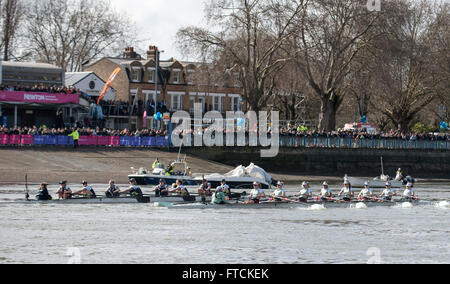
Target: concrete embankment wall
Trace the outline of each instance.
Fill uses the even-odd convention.
[[[184,153],[204,159],[223,163],[232,166],[247,165],[252,162],[273,173],[286,174],[301,176],[313,175],[328,176],[342,176],[346,174],[354,176],[363,176],[367,177],[376,176],[381,173],[381,156],[384,161],[385,174],[394,176],[398,168],[402,168],[404,173],[418,178],[443,179],[450,179],[450,151],[398,150],[351,149],[326,149],[316,148],[306,149],[282,148],[277,158],[260,158],[260,148],[183,148]]]

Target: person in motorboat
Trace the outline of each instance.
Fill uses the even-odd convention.
[[[109,198],[115,198],[120,197],[120,190],[119,186],[116,185],[114,180],[110,180],[109,182],[109,186],[105,192],[106,197]]]
[[[338,196],[339,197],[343,196],[343,200],[347,202],[350,202],[354,197],[354,192],[351,186],[349,181],[347,179],[344,183],[344,186],[339,193]]]
[[[287,199],[286,190],[282,187],[284,187],[284,183],[280,181],[278,181],[277,184],[277,189],[272,193],[271,197],[273,201],[283,201]]]
[[[370,187],[370,183],[369,182],[365,182],[364,187],[358,196],[358,200],[361,201],[372,201],[374,197],[373,191]]]
[[[333,199],[333,195],[331,190],[327,181],[326,180],[323,184],[323,188],[321,190],[319,194],[320,199],[323,201],[327,202],[332,200]]]
[[[417,201],[418,198],[417,197],[415,192],[413,188],[414,185],[412,183],[408,183],[402,197],[402,200],[405,201],[409,202],[413,201]]]
[[[183,197],[191,195],[190,194],[188,190],[181,180],[177,180],[175,186],[175,188],[169,193],[175,193],[179,196],[183,196]]]
[[[312,198],[313,194],[312,195],[312,190],[311,190],[309,182],[305,181],[302,185],[302,189],[300,191],[299,196],[298,194],[299,200],[300,202],[307,203],[308,201],[308,199]]]
[[[85,197],[86,198],[96,198],[96,194],[92,187],[88,185],[88,183],[87,181],[83,181],[82,184],[82,189],[74,193],[73,192],[73,196],[81,195]]]
[[[133,178],[129,180],[130,187],[126,190],[120,193],[123,194],[128,194],[133,197],[142,197],[143,195],[143,193],[141,189],[137,184],[136,180]]]
[[[174,163],[170,164],[166,170],[166,174],[167,176],[171,176],[174,175]]]
[[[402,181],[404,180],[404,176],[401,168],[399,168],[396,174],[395,182],[396,181]]]
[[[160,161],[159,162],[159,158],[157,158],[153,164],[152,167],[153,171],[154,170],[158,168],[158,169],[160,168],[164,168]]]
[[[169,189],[167,184],[165,180],[164,179],[160,179],[159,184],[153,190],[154,193],[155,191],[155,197],[167,197],[169,194]]]
[[[259,204],[261,201],[261,199],[266,198],[266,195],[258,181],[253,183],[253,188],[248,198],[247,204]]]
[[[45,201],[52,200],[52,196],[49,194],[48,189],[48,184],[46,182],[42,182],[44,183],[41,183],[39,191],[37,197],[36,195],[36,200],[41,201]]]
[[[222,186],[219,186],[214,194],[212,195],[212,199],[211,204],[220,205],[228,204],[229,203],[226,196],[224,192],[224,190]]]
[[[67,181],[61,181],[60,183],[60,187],[57,192],[59,199],[70,199],[72,195],[72,192],[70,188],[67,184]]]
[[[392,184],[389,182],[387,182],[386,185],[386,187],[382,193],[379,197],[380,197],[380,202],[388,202],[392,201],[393,196],[396,196],[397,194],[392,188]]]

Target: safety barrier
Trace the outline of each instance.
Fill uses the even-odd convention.
[[[164,137],[149,137],[107,136],[80,136],[78,142],[79,146],[98,146],[121,147],[168,147],[168,140]],[[62,146],[73,146],[74,142],[72,137],[65,136],[47,135],[12,135],[0,134],[0,145],[14,145],[18,146],[23,145],[34,145],[43,146],[47,145]]]

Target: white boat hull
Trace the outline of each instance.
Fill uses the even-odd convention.
[[[347,177],[348,181],[350,182],[352,187],[357,188],[363,188],[365,183],[369,181],[370,187],[373,188],[385,188],[386,185],[386,181],[378,180],[367,180],[367,179],[351,177]],[[404,185],[402,181],[388,181],[390,182],[392,186],[390,187],[395,188],[400,188]]]

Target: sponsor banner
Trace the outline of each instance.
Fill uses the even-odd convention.
[[[0,102],[13,102],[28,103],[51,104],[65,104],[70,103],[79,104],[79,94],[54,93],[33,92],[11,91],[0,91]]]

